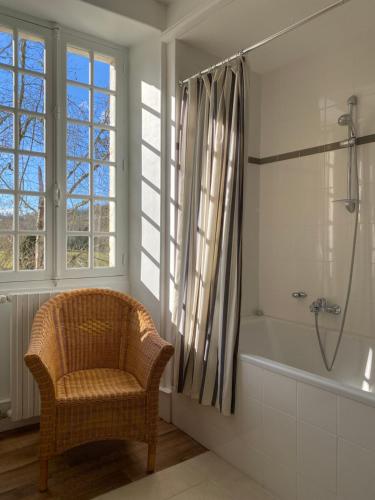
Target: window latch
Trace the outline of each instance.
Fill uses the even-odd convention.
[[[61,199],[61,192],[59,187],[58,184],[55,184],[54,187],[54,204],[57,209],[60,205]]]

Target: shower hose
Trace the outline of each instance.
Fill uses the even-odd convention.
[[[346,321],[347,314],[351,293],[356,250],[358,226],[359,220],[359,184],[358,171],[357,158],[356,145],[350,147],[349,154],[351,155],[350,160],[354,159],[355,183],[356,188],[355,217],[350,265],[349,276],[345,302],[342,319],[336,344],[331,362],[328,361],[326,351],[322,339],[319,327],[319,311],[314,312],[315,318],[315,328],[318,340],[320,350],[325,367],[328,371],[332,371],[333,367],[335,363],[341,342]]]

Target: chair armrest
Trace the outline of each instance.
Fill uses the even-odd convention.
[[[56,392],[56,381],[61,376],[59,366],[59,357],[55,333],[55,328],[51,316],[48,303],[39,310],[34,319],[33,323],[29,348],[24,358],[26,364],[35,378],[39,388],[42,400],[50,400],[55,398]]]
[[[150,317],[143,307],[134,312],[136,320],[131,322],[132,329],[129,333],[129,337],[126,358],[126,369],[134,374],[146,391],[158,390],[161,377],[165,367],[174,352],[174,347],[169,343],[160,337]]]

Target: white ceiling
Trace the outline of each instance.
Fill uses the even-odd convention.
[[[333,4],[332,0],[236,0],[216,10],[212,15],[182,34],[179,38],[220,58],[225,58],[240,50],[249,46],[280,30],[302,18],[328,5]],[[363,33],[368,32],[366,36],[373,37],[375,51],[375,31],[374,27],[375,13],[375,0],[352,0],[315,20],[253,52],[248,58],[254,70],[261,73],[267,72],[312,53],[334,45],[340,46],[350,43]]]
[[[43,20],[56,22],[79,31],[102,38],[116,44],[128,46],[139,42],[153,34],[161,32],[154,27],[130,18],[120,14],[80,0],[0,0],[0,5],[13,10],[32,15]]]

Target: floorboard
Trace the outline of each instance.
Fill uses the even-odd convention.
[[[0,500],[36,500],[52,498],[65,500],[87,500],[146,476],[147,446],[141,443],[132,442],[110,441],[92,443],[75,448],[51,460],[49,468],[49,491],[43,494],[39,493],[37,488],[38,472],[38,450],[39,432],[38,425],[0,433]],[[161,470],[194,457],[204,452],[205,448],[174,426],[161,420],[159,427],[159,437],[156,469]]]

